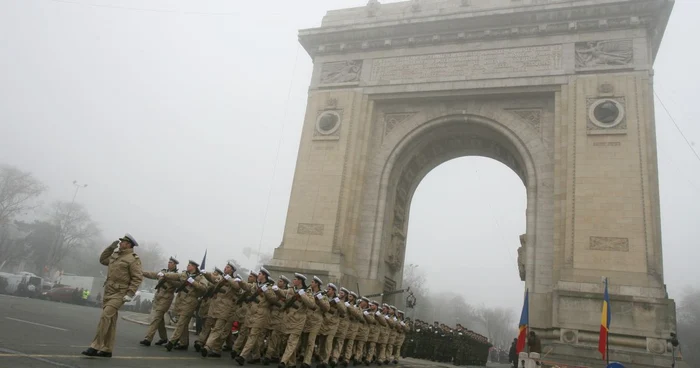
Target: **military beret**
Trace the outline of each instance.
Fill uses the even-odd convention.
[[[263,267],[261,267],[259,272],[264,274],[268,276],[269,277],[271,276],[270,272],[266,269]]]
[[[326,285],[330,288],[334,289],[336,292],[337,290],[336,284],[335,286],[333,283],[329,283]]]
[[[306,281],[307,279],[308,278],[304,275],[300,273],[294,273],[295,277],[301,280]]]
[[[199,263],[193,260],[189,260],[189,264],[190,264],[198,268],[199,268]]]
[[[280,279],[287,283],[288,285],[290,282],[290,281],[286,276],[282,275],[278,278]]]
[[[170,261],[177,265],[178,263],[179,265],[179,261],[173,257],[170,257],[169,260]]]
[[[118,239],[122,241],[127,241],[131,243],[134,246],[138,246],[138,244],[137,242],[131,234],[127,233],[125,233],[124,237]]]
[[[323,283],[321,279],[319,277],[315,276],[313,278],[314,282],[315,281],[321,285],[323,285]]]

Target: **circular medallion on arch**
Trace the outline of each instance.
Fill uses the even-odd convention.
[[[617,127],[623,120],[625,116],[625,110],[623,105],[619,102],[613,99],[599,99],[590,105],[588,113],[590,121],[599,128],[607,129]]]
[[[331,135],[337,132],[340,127],[341,123],[341,118],[339,113],[335,111],[325,111],[317,118],[316,127],[317,132],[323,135]]]

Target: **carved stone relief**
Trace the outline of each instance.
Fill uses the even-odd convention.
[[[518,265],[519,274],[522,281],[526,281],[526,270],[525,266],[526,250],[526,234],[522,234],[520,237],[521,248],[520,246],[517,251],[518,255],[517,261]]]
[[[625,101],[624,97],[612,97],[608,98],[591,98],[587,99],[587,108],[588,118],[587,131],[606,130],[613,129],[617,131],[623,131],[627,129],[627,125],[625,105]]]
[[[402,266],[404,249],[405,249],[405,235],[401,232],[395,229],[391,237],[390,245],[386,248],[385,261],[388,265],[394,272],[398,270]]]
[[[603,66],[623,66],[631,64],[633,60],[633,49],[632,40],[611,40],[607,41],[579,42],[575,44],[576,64],[576,68],[591,68]]]
[[[331,84],[355,82],[359,81],[361,69],[362,69],[362,60],[348,60],[346,61],[327,63],[323,64],[321,75],[321,84]]]
[[[629,252],[629,238],[605,237],[599,237],[591,236],[590,239],[589,248],[592,250],[601,250],[610,251]]]
[[[342,110],[327,110],[319,112],[317,119],[315,127],[314,134],[315,139],[320,138],[328,137],[337,139],[340,134],[340,129],[342,117]]]
[[[510,109],[509,111],[518,117],[518,118],[532,126],[533,128],[539,132],[541,132],[541,127],[542,109]]]
[[[324,227],[326,227],[322,224],[303,223],[299,223],[298,225],[297,232],[299,234],[310,235],[323,235],[324,233]]]
[[[412,112],[407,113],[391,113],[385,114],[384,119],[385,126],[384,133],[385,136],[391,132],[395,127],[411,118],[416,113]]]

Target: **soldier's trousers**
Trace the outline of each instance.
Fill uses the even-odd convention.
[[[346,339],[345,340],[344,336],[340,337],[336,336],[337,337],[334,337],[333,347],[331,355],[331,357],[334,361],[338,361],[340,358],[341,354],[343,350]]]
[[[201,330],[196,339],[195,344],[203,346],[205,345],[211,333],[216,320],[215,318],[209,317],[203,317],[204,322]]]
[[[151,309],[150,320],[147,332],[146,331],[145,340],[152,341],[157,330],[160,340],[167,340],[167,332],[165,324],[164,316],[167,310],[163,310]]]
[[[377,342],[375,341],[368,341],[367,343],[368,345],[366,355],[366,357],[368,361],[372,361],[373,357],[375,357],[377,353]]]
[[[321,362],[327,364],[331,356],[333,348],[334,333],[330,333],[327,335],[319,335],[319,355]],[[306,356],[305,359],[306,361]]]
[[[219,318],[211,320],[214,320],[214,326],[212,327],[207,339],[204,344],[210,351],[216,353],[220,354],[224,341],[228,335],[228,332],[230,332],[233,321]]]
[[[101,316],[97,328],[97,332],[90,346],[91,348],[105,352],[112,352],[114,344],[116,332],[116,324],[118,320],[118,307],[108,304],[103,307]],[[118,305],[121,306],[123,302]]]
[[[368,341],[356,340],[355,343],[355,359],[359,361],[364,360],[365,355],[364,352],[366,345],[367,347]]]
[[[181,345],[187,346],[189,343],[189,327],[191,319],[193,315],[194,311],[189,311],[185,313],[181,313],[178,317],[177,323],[173,334],[171,337],[170,341],[177,342]]]
[[[259,352],[261,344],[261,341],[264,341],[265,334],[267,330],[264,326],[262,327],[255,327],[251,328],[247,340],[243,349],[240,354],[243,357],[247,359],[249,358],[254,359],[259,356]]]
[[[283,337],[283,333],[277,329],[273,329],[268,340],[268,345],[266,350],[265,357],[269,359],[275,358],[279,358],[281,354],[280,349],[284,347],[282,344]]]
[[[401,351],[406,335],[401,333],[396,336],[393,346],[393,351],[392,356],[394,360],[398,360],[401,356]]]
[[[339,360],[341,356],[343,360],[348,361],[351,359],[354,352],[355,340],[353,339],[345,339],[342,350],[339,354]]]
[[[296,351],[301,337],[301,333],[293,333],[287,335],[287,343],[282,357],[280,362],[285,364],[288,366],[296,366]]]
[[[240,353],[243,349],[245,345],[248,338],[250,332],[250,328],[246,325],[243,325],[243,327],[239,327],[239,332],[234,344],[233,349],[234,352]]]
[[[311,366],[311,363],[313,356],[316,338],[318,336],[318,332],[320,328],[320,325],[316,328],[307,333],[304,333],[306,341],[306,346],[303,352],[304,359],[303,363]]]

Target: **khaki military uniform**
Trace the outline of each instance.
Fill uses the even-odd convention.
[[[149,326],[144,339],[151,342],[157,330],[160,340],[167,340],[167,329],[166,331],[164,316],[170,308],[174,298],[175,293],[174,292],[177,287],[180,286],[179,282],[163,280],[156,285],[156,293],[154,297],[150,318]],[[150,279],[158,279],[157,272],[143,272],[143,277]],[[177,271],[170,271],[167,269],[163,269],[159,272],[166,273],[177,273]]]
[[[183,343],[183,336],[189,341],[189,325],[192,317],[198,305],[198,299],[206,293],[208,285],[205,279],[201,273],[189,274],[186,271],[178,274],[165,274],[164,278],[168,280],[181,282],[182,284],[178,289],[178,293],[177,297],[180,302],[178,320],[173,334],[171,337],[170,342],[182,345],[187,346],[187,343]],[[195,281],[191,284],[187,281],[191,277]]]
[[[372,312],[375,323],[370,326],[370,332],[368,338],[368,345],[366,355],[367,360],[371,361],[378,356],[377,351],[377,346],[383,331],[383,326],[387,326],[383,316],[379,310]]]
[[[214,298],[213,292],[215,286],[210,278],[208,273],[203,273],[203,277],[209,282],[206,293],[201,297],[200,296],[198,314],[201,319],[203,324],[195,342],[195,349],[204,346],[211,332],[215,319],[210,315],[210,311],[212,303],[212,299]]]
[[[323,314],[330,309],[330,305],[326,296],[320,290],[314,294],[316,308],[307,312],[307,317],[302,336],[302,346],[304,359],[303,363],[310,365],[313,355],[316,338],[323,322]],[[308,291],[312,291],[310,287]]]
[[[394,329],[394,322],[389,314],[385,314],[387,315],[383,315],[385,323],[381,328],[382,332],[378,341],[378,346],[377,359],[381,362],[387,362],[387,352],[390,342],[393,343]]]
[[[243,358],[249,357],[254,350],[258,354],[269,322],[272,305],[276,303],[278,299],[273,289],[274,282],[265,284],[242,284],[241,287],[249,287],[248,291],[253,294],[252,303],[257,304],[254,313],[251,314],[249,322],[251,329],[246,343],[240,354]]]
[[[104,287],[102,306],[102,312],[95,336],[90,347],[96,350],[111,353],[113,349],[116,332],[116,325],[118,318],[118,311],[124,303],[123,297],[128,296],[133,297],[138,289],[143,279],[141,261],[131,248],[115,252],[118,242],[114,242],[102,252],[99,259],[101,264],[109,267]]]
[[[361,311],[363,320],[363,322],[358,331],[355,341],[355,360],[365,360],[365,356],[364,352],[365,348],[368,344],[373,329],[376,323],[376,320],[373,315],[371,309]]]
[[[241,296],[246,307],[246,312],[242,327],[240,327],[238,336],[235,341],[233,348],[233,352],[240,354],[248,340],[250,334],[252,322],[252,318],[255,314],[258,307],[257,303],[252,303],[252,294],[250,290],[252,290],[256,282],[244,282],[240,281],[238,286],[242,292]]]
[[[401,349],[406,337],[406,334],[410,332],[410,327],[402,320],[397,320],[397,332],[396,337],[393,344],[394,348],[393,352],[390,358],[394,360],[398,360],[401,355]]]
[[[280,298],[278,294],[274,294],[277,296],[278,300],[271,305],[271,311],[268,325],[269,335],[268,343],[265,354],[265,357],[269,359],[274,359],[279,358],[282,352],[280,351],[282,347],[281,345],[284,334],[284,312],[282,308],[286,300]],[[286,289],[282,289],[282,294],[283,296]]]
[[[346,306],[347,310],[347,316],[348,324],[347,331],[345,335],[345,340],[343,343],[338,345],[334,352],[334,357],[340,360],[349,361],[354,353],[355,340],[360,327],[364,322],[364,317],[360,308],[347,302]]]
[[[206,340],[203,340],[203,345],[210,351],[219,355],[224,342],[230,333],[236,309],[236,302],[238,298],[240,288],[229,282],[222,276],[215,278],[209,273],[207,279],[213,283],[212,288],[212,300],[209,313],[209,318],[212,322],[212,329]]]
[[[321,327],[318,333],[320,337],[319,344],[319,355],[322,363],[327,364],[331,356],[334,339],[339,330],[341,318],[345,321],[346,307],[338,297],[329,300],[329,310],[323,314],[323,319]]]
[[[296,351],[299,344],[301,335],[304,329],[309,311],[317,308],[312,295],[310,289],[305,290],[293,288],[275,291],[278,298],[287,300],[283,308],[285,314],[284,319],[284,326],[287,343],[286,341],[284,352],[280,362],[289,366],[296,365]]]

